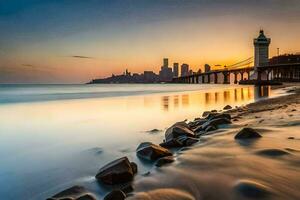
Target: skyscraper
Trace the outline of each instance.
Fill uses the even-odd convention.
[[[173,76],[172,68],[168,67],[168,58],[164,58],[163,61],[163,66],[162,66],[160,71],[159,72],[159,80],[162,82],[168,82],[172,80]]]
[[[181,74],[182,78],[183,76],[187,76],[189,71],[189,65],[184,63],[181,65]]]
[[[177,63],[173,63],[173,77],[178,77],[179,75],[179,64]]]
[[[168,67],[168,58],[164,58],[163,61],[163,67]]]
[[[211,71],[211,69],[210,65],[206,64],[204,65],[205,71],[204,69],[205,73]]]

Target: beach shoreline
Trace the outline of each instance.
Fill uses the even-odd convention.
[[[300,155],[297,146],[300,140],[297,135],[297,126],[300,125],[299,118],[300,86],[293,84],[286,84],[288,85],[276,86],[272,88],[284,90],[290,94],[272,98],[264,99],[247,105],[222,111],[223,114],[229,114],[231,117],[232,124],[220,127],[216,130],[208,131],[200,135],[198,143],[173,150],[173,160],[168,163],[164,166],[155,167],[154,163],[151,171],[144,173],[139,173],[130,184],[131,190],[124,192],[124,197],[126,196],[131,200],[154,199],[166,199],[170,200],[174,199],[218,199],[222,197],[224,199],[254,199],[261,195],[266,199],[295,199],[300,197],[300,193],[296,190],[300,185],[300,181],[295,179],[300,173],[298,160]],[[258,142],[252,143],[237,142],[233,137],[244,127],[256,129],[263,136]],[[260,168],[259,164],[274,171],[272,175],[265,176],[255,174]],[[112,187],[113,195],[119,195],[116,191],[125,190],[123,186]],[[282,162],[288,166],[292,165],[291,169],[282,169],[282,163],[278,164],[278,162]],[[294,175],[288,172],[293,169]],[[82,189],[81,193],[89,193]],[[253,163],[248,161],[253,158]],[[91,199],[95,197],[91,193]],[[282,134],[273,134],[273,132],[280,133]],[[215,189],[219,191],[218,193],[214,192]],[[257,194],[251,197],[252,193]],[[116,196],[110,199],[117,199]],[[289,142],[288,146],[285,141]],[[232,167],[236,168],[234,171]]]
[[[166,172],[167,176],[160,178],[163,180],[173,176],[182,179],[187,186],[181,183],[175,183],[176,186],[171,186],[175,179],[161,183],[158,182],[159,178],[151,183],[148,180],[140,181],[136,184],[136,189],[142,191],[130,199],[138,200],[147,199],[249,199],[253,199],[260,198],[259,192],[266,199],[296,199],[300,197],[300,193],[297,192],[300,182],[295,180],[292,176],[299,176],[299,149],[296,148],[299,143],[299,138],[297,128],[300,124],[299,118],[300,114],[299,101],[300,103],[300,90],[299,85],[289,84],[279,86],[274,86],[273,89],[282,89],[290,94],[273,98],[265,99],[240,107],[222,112],[231,115],[233,124],[223,130],[212,132],[203,137],[204,142],[197,144],[192,147],[188,150],[184,149],[183,153],[179,153],[179,165],[184,167],[178,171],[173,169]],[[291,163],[285,163],[284,166],[288,167],[292,165],[289,169],[277,174],[276,170],[280,170],[282,162],[279,166],[273,165],[274,171],[269,179],[263,176],[259,178],[259,171],[249,173],[243,171],[252,169],[265,171],[265,168],[253,167],[251,162],[246,164],[232,163],[232,165],[238,168],[243,168],[241,172],[227,171],[219,168],[224,164],[214,160],[219,157],[229,159],[240,156],[238,153],[231,153],[220,145],[224,152],[215,152],[216,148],[212,146],[225,142],[216,138],[220,138],[231,141],[228,143],[235,143],[234,136],[245,127],[253,128],[263,135],[265,142],[256,148],[254,143],[237,143],[247,150],[242,153],[259,155],[268,161],[273,159],[281,161],[285,159]],[[195,178],[190,174],[203,173],[203,167],[207,173],[202,174],[203,177]],[[283,141],[278,143],[277,139],[295,143],[290,146]],[[256,163],[267,165],[266,163],[258,158]],[[213,192],[215,187],[220,190],[220,194]],[[201,156],[206,153],[205,158],[198,159],[196,155]],[[246,187],[239,191],[234,187]],[[210,168],[217,168],[212,173]],[[266,140],[272,140],[271,144]],[[253,157],[253,155],[249,155],[249,159]],[[192,173],[186,173],[189,169]],[[160,187],[154,186],[159,183]],[[272,134],[273,131],[279,135]],[[213,142],[215,136],[217,141]],[[170,186],[169,190],[164,188]],[[224,191],[222,187],[228,188]],[[294,174],[292,175],[291,171],[292,169]],[[217,171],[221,170],[221,174]],[[240,183],[242,185],[235,186]],[[201,187],[205,187],[204,191]],[[199,168],[195,170],[194,167]]]

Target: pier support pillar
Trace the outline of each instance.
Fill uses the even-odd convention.
[[[250,80],[250,71],[247,71],[247,80]]]
[[[261,71],[259,69],[257,72],[257,80],[260,81],[261,79]]]
[[[235,72],[234,75],[234,84],[237,84],[238,82],[237,77],[238,73]]]
[[[244,78],[244,72],[240,72],[241,76],[241,80],[245,79]]]
[[[231,73],[225,72],[223,72],[224,80],[223,84],[229,84],[230,82],[230,78],[227,76]]]
[[[214,83],[217,84],[218,82],[218,78],[217,73],[214,73]]]

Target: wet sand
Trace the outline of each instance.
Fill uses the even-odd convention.
[[[134,189],[134,193],[126,199],[133,200],[193,200],[208,199],[212,200],[227,199],[300,199],[300,137],[299,133],[300,119],[300,88],[298,84],[295,88],[288,85],[280,88],[290,93],[289,95],[264,100],[225,112],[230,113],[233,119],[232,124],[200,137],[200,142],[190,147],[181,149],[175,153],[176,161],[173,163],[160,168],[154,167],[145,175],[137,175],[133,184]],[[262,136],[261,138],[249,141],[240,141],[233,139],[237,132],[244,127],[251,127],[258,131]]]

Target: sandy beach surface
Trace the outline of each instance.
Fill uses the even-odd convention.
[[[171,149],[173,156],[171,162],[158,167],[152,162],[153,167],[144,173],[139,172],[131,183],[121,187],[124,193],[120,192],[120,185],[106,186],[109,190],[113,191],[113,195],[103,198],[107,200],[112,199],[116,200],[125,198],[125,192],[128,200],[188,200],[251,199],[300,199],[300,138],[299,134],[300,118],[300,110],[299,106],[300,98],[300,84],[287,84],[276,88],[285,91],[284,95],[274,98],[265,99],[243,106],[221,111],[222,113],[231,115],[231,124],[222,125],[217,130],[209,131],[201,134],[197,143],[187,147]],[[235,135],[245,128],[253,128],[261,137],[253,139],[236,139]],[[74,190],[80,194],[87,193],[83,188],[73,188],[64,192],[50,199],[58,199],[67,197]],[[93,194],[89,194],[85,199],[94,199]],[[199,118],[203,117],[201,112]],[[73,199],[82,199],[76,197]]]
[[[129,198],[131,200],[164,200],[225,199],[300,199],[300,138],[299,134],[300,118],[300,110],[299,106],[300,98],[300,91],[299,86],[285,86],[284,90],[291,94],[284,96],[264,100],[239,108],[225,112],[230,113],[233,119],[233,124],[200,137],[200,142],[192,147],[186,148],[178,151],[175,163],[161,168],[157,168],[152,171],[143,178],[137,177],[134,185],[135,195]],[[235,134],[243,127],[251,127],[258,131],[263,137],[253,141],[238,141],[234,139]]]

